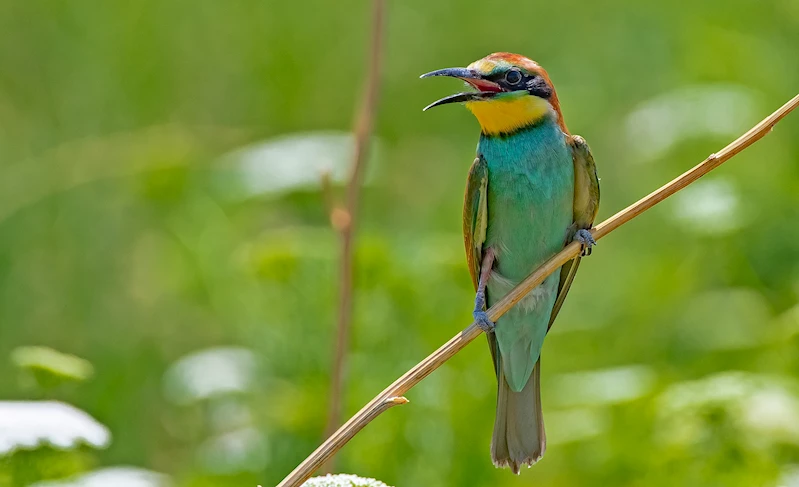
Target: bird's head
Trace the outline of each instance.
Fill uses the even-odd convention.
[[[475,91],[459,93],[443,98],[429,105],[424,110],[449,103],[462,102],[474,114],[481,126],[483,133],[487,135],[510,134],[520,129],[537,123],[545,117],[555,117],[562,130],[567,133],[554,87],[546,71],[535,62],[521,55],[509,53],[494,53],[472,63],[467,68],[447,68],[424,74],[421,78],[444,76],[459,78],[472,87]]]

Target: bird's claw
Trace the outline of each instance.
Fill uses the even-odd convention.
[[[488,317],[485,311],[483,311],[486,303],[484,291],[478,291],[475,296],[475,306],[473,314],[474,319],[479,328],[484,332],[488,333],[494,331],[495,325]]]
[[[489,319],[485,311],[474,311],[473,316],[476,324],[484,333],[493,332],[495,328],[495,324]]]
[[[587,256],[591,255],[593,246],[597,244],[590,231],[586,229],[580,229],[576,231],[576,232],[573,240],[579,242],[582,247],[581,256]]]

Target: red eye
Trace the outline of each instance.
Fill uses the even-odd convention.
[[[517,85],[522,79],[522,74],[517,70],[513,69],[508,71],[505,76],[505,80],[508,84],[513,85]]]

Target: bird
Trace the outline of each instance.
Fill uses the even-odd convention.
[[[481,128],[476,157],[468,173],[463,210],[463,231],[468,267],[475,290],[473,317],[477,325],[486,333],[497,379],[496,414],[490,452],[495,467],[508,467],[517,475],[522,465],[532,466],[544,456],[546,441],[540,394],[540,356],[544,339],[563,303],[582,258],[590,254],[595,243],[590,230],[597,215],[600,194],[595,162],[588,145],[582,137],[570,134],[565,123],[555,88],[546,70],[533,60],[518,54],[498,51],[474,62],[463,68],[446,68],[423,74],[422,78],[443,76],[457,78],[465,82],[472,90],[445,97],[427,106],[424,110],[451,103],[462,103],[476,118]],[[540,265],[572,241],[580,241],[582,252],[561,267],[494,323],[490,321],[485,311]]]

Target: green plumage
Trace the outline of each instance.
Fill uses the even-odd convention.
[[[497,255],[496,263],[487,287],[487,304],[491,306],[547,259],[563,248],[572,222],[574,194],[574,170],[571,151],[565,135],[552,117],[547,117],[539,123],[506,137],[482,137],[478,149],[488,168],[487,201],[488,217],[484,247],[492,247]],[[519,392],[524,388],[538,359],[557,294],[559,277],[554,273],[521,302],[498,320],[496,334],[503,372],[512,391]]]
[[[560,103],[548,74],[541,66],[524,56],[503,52],[491,54],[463,68],[446,68],[427,73],[421,77],[448,76],[464,80],[476,90],[448,96],[429,105],[425,109],[463,101],[480,123],[482,131],[476,158],[469,172],[463,211],[463,232],[469,270],[476,290],[473,315],[477,326],[486,332],[498,382],[497,409],[491,448],[492,460],[496,466],[506,466],[518,474],[521,465],[534,463],[542,457],[546,443],[540,396],[540,355],[544,339],[563,303],[579,266],[580,256],[566,263],[492,324],[485,310],[501,299],[528,275],[575,238],[588,248],[594,243],[589,231],[598,210],[599,186],[593,158],[584,139],[569,134],[560,109]]]
[[[536,268],[571,240],[576,230],[590,228],[597,212],[599,200],[599,187],[593,157],[582,137],[566,134],[553,113],[509,136],[481,136],[477,158],[469,173],[464,208],[464,234],[471,273],[476,287],[485,250],[492,247],[496,256],[487,285],[487,305],[491,306]],[[546,443],[540,396],[540,355],[545,335],[563,303],[580,262],[579,256],[550,276],[524,299],[499,319],[494,332],[487,334],[498,380],[497,411],[491,448],[492,458],[496,466],[508,466],[517,474],[521,465],[534,463],[543,455]]]

